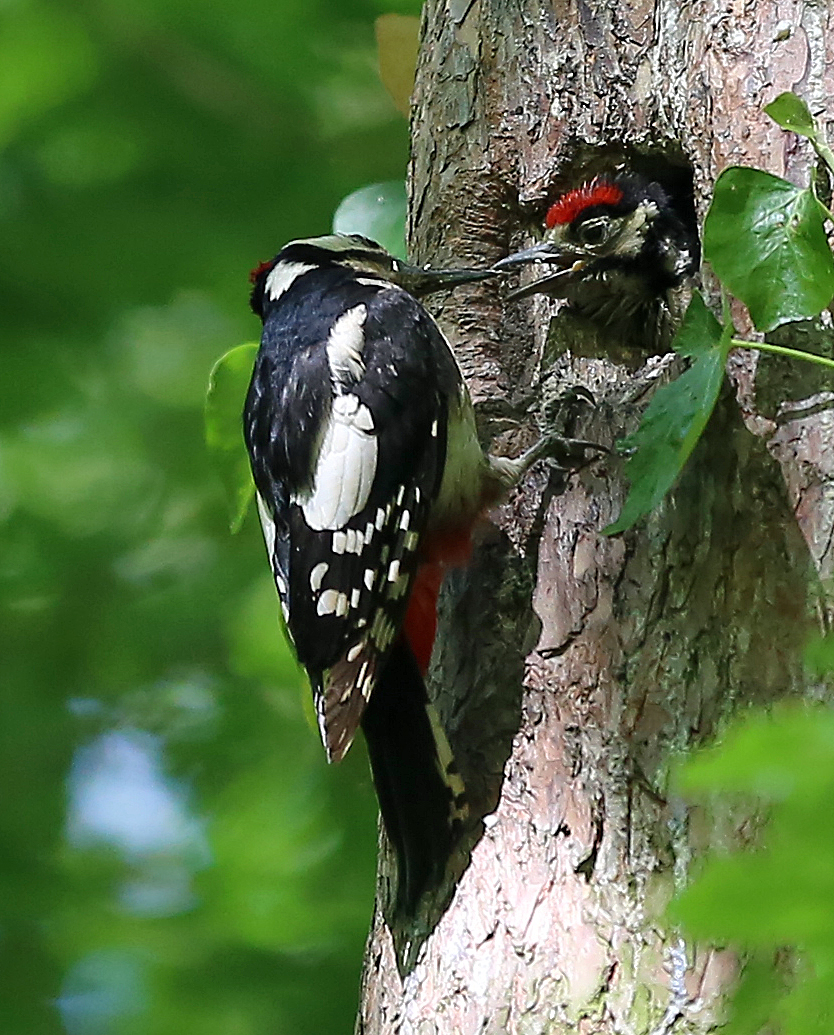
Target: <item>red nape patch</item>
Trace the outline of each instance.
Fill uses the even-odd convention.
[[[264,273],[269,270],[274,260],[270,259],[262,262],[249,273],[249,280],[252,285],[255,285],[259,277]]]
[[[610,180],[596,178],[581,187],[564,194],[549,209],[545,219],[546,227],[550,229],[557,225],[569,224],[575,220],[579,214],[589,207],[597,205],[615,205],[623,199],[623,190]]]

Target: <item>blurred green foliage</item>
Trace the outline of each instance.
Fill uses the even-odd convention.
[[[352,1029],[361,958],[373,896],[377,812],[360,744],[337,770],[329,770],[302,710],[304,686],[279,632],[278,609],[253,513],[231,539],[223,490],[204,449],[202,410],[207,373],[221,352],[258,334],[248,309],[247,271],[292,237],[328,231],[339,199],[367,183],[403,179],[408,128],[378,82],[372,19],[382,12],[418,13],[417,0],[258,0],[239,6],[200,0],[84,0],[80,3],[10,0],[0,11],[0,386],[0,680],[0,1000],[2,1035],[188,1035],[339,1032]]]
[[[727,815],[735,816],[734,832],[699,861],[695,879],[673,905],[673,913],[692,937],[741,951],[743,967],[725,1028],[726,1035],[756,1035],[765,1030],[776,1035],[829,1035],[834,1028],[834,714],[829,706],[783,702],[769,713],[755,712],[735,720],[720,744],[692,755],[678,773],[678,788],[706,809],[708,830],[727,829]],[[813,678],[834,673],[834,636],[814,643],[805,658]]]

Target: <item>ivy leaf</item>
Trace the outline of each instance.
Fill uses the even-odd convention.
[[[721,325],[707,308],[700,294],[695,292],[672,346],[681,355],[695,361],[677,380],[657,389],[636,432],[620,443],[621,447],[635,451],[626,463],[625,470],[631,484],[628,497],[617,521],[605,528],[604,533],[610,535],[626,530],[654,508],[673,485],[704,429],[715,404],[723,379],[732,328],[722,329]]]
[[[254,494],[254,486],[242,432],[242,410],[258,347],[256,343],[247,343],[232,349],[220,358],[211,371],[205,406],[205,436],[210,455],[226,491],[230,520],[230,529],[233,534],[239,531]]]
[[[372,184],[361,188],[346,196],[339,204],[333,218],[333,231],[337,233],[359,233],[374,240],[395,256],[405,259],[405,226],[407,201],[404,181],[398,180]]]
[[[788,91],[781,94],[769,104],[765,106],[764,111],[782,128],[813,140],[816,136],[817,130],[814,120],[806,103],[794,93]]]
[[[811,190],[799,188],[776,176],[754,169],[735,167],[723,171],[716,184],[714,195],[704,226],[704,256],[727,288],[746,305],[757,328],[766,332],[787,322],[813,317],[828,305],[834,293],[834,259],[826,237],[822,210]]]

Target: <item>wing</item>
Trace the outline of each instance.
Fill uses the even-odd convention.
[[[339,760],[349,748],[382,665],[402,627],[421,542],[445,461],[447,399],[457,372],[445,341],[426,311],[407,293],[383,282],[346,280],[337,292],[331,283],[318,295],[315,273],[310,273],[297,306],[291,293],[267,324],[247,406],[245,421],[268,550],[289,630],[299,659],[310,675],[322,738],[329,758]],[[325,313],[317,331],[310,328],[310,309]],[[300,394],[306,399],[300,417],[297,403]]]

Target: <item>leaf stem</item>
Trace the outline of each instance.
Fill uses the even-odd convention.
[[[829,208],[822,203],[818,197],[817,202],[823,210],[828,220],[834,223],[834,212]]]
[[[834,369],[834,360],[807,352],[764,342],[751,342],[733,338],[730,343],[732,347],[758,350],[784,356],[793,359],[803,360]]]
[[[834,153],[821,133],[819,129],[815,127],[815,133],[810,138],[812,145],[821,159],[825,162],[832,174],[834,174]]]

